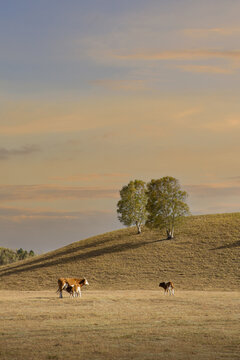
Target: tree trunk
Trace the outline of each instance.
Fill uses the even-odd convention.
[[[173,228],[172,230],[168,230],[167,228],[167,239],[169,240],[173,239],[174,235],[173,237],[174,232]]]
[[[138,230],[137,234],[141,234],[141,224],[140,224],[136,222],[137,230]]]

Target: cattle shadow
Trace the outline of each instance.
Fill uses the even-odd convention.
[[[215,250],[232,249],[233,248],[240,247],[240,240],[236,241],[235,243],[231,244],[222,245],[222,246],[210,249],[210,250],[214,251]]]
[[[46,268],[61,264],[61,263],[66,264],[73,262],[73,261],[86,260],[94,258],[108,254],[119,253],[140,248],[140,247],[148,245],[154,243],[165,241],[167,239],[158,239],[160,240],[148,241],[144,241],[136,243],[131,243],[120,244],[109,246],[104,248],[93,250],[76,255],[70,256],[60,259],[52,260],[47,263],[42,263],[28,264],[23,268],[17,268],[6,270],[4,273],[0,274],[0,278],[9,275],[18,274],[23,273],[29,271],[33,271],[37,269]],[[41,260],[45,262],[45,259]],[[73,250],[76,251],[76,248]],[[59,252],[58,255],[59,257]]]

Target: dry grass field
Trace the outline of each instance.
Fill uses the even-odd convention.
[[[142,235],[137,235],[134,227],[104,234],[76,242],[58,250],[23,261],[0,267],[0,360],[82,359],[86,360],[125,359],[240,359],[239,337],[240,331],[240,277],[239,266],[240,244],[240,213],[200,216],[191,216],[177,229],[175,239],[166,241],[164,233],[144,229]],[[90,285],[83,289],[83,297],[71,299],[66,292],[61,300],[56,293],[58,277],[86,277]],[[175,297],[165,296],[158,286],[159,281],[174,281],[176,292]]]
[[[47,289],[56,289],[58,277],[87,277],[92,290],[103,289],[130,289],[156,289],[160,281],[173,281],[177,289],[188,290],[203,290],[207,289],[240,290],[240,271],[239,267],[240,245],[240,213],[233,214],[225,214],[188,217],[180,227],[176,229],[176,238],[172,240],[165,240],[165,233],[157,231],[151,231],[144,229],[142,235],[136,235],[136,228],[129,228],[104,234],[76,242],[65,247],[34,258],[0,267],[0,289],[42,290]]]
[[[239,292],[200,291],[177,291],[174,297],[164,295],[162,289],[152,290],[92,290],[84,288],[82,298],[71,298],[65,293],[64,299],[59,299],[54,291],[0,291],[0,317],[1,321],[0,338],[0,360],[82,359],[87,360],[126,359],[205,359],[216,359],[231,360],[240,358],[239,334],[240,330],[240,318],[239,314],[240,302]]]

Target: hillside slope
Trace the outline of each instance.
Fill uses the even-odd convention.
[[[176,238],[172,240],[165,240],[165,234],[144,229],[142,235],[136,235],[136,228],[130,228],[111,232],[76,242],[67,246],[40,256],[13,264],[0,267],[0,289],[20,289],[25,290],[56,289],[58,277],[86,277],[92,289],[153,289],[158,287],[159,281],[173,281],[177,289],[221,289],[232,290],[240,288],[239,260],[240,248],[240,212],[231,214],[223,214],[188,217],[176,231]]]

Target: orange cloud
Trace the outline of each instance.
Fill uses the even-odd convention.
[[[224,120],[218,121],[214,121],[203,124],[202,125],[203,127],[207,129],[215,132],[219,132],[239,130],[240,128],[240,117],[231,117],[229,118]]]
[[[202,50],[181,50],[169,51],[151,52],[147,51],[141,52],[137,52],[123,55],[117,54],[113,54],[113,57],[123,60],[153,60],[151,61],[158,60],[194,60],[203,59],[220,58],[227,59],[236,60],[240,59],[240,50],[218,50],[204,49]]]
[[[200,28],[192,28],[188,29],[184,29],[183,31],[185,35],[192,37],[207,37],[211,35],[220,35],[225,36],[234,35],[238,35],[240,32],[240,28],[206,28],[208,29]]]
[[[96,80],[91,82],[91,84],[98,86],[104,87],[104,88],[112,90],[134,91],[144,90],[146,89],[146,85],[144,81],[142,80],[116,80],[104,79],[102,80]]]
[[[77,100],[71,100],[61,98],[56,102],[48,100],[40,101],[29,100],[17,101],[18,100],[7,101],[1,104],[0,133],[10,135],[34,134],[55,133],[66,133],[78,131],[92,130],[98,128],[102,128],[113,124],[120,116],[121,111],[124,111],[123,107],[120,108],[120,101],[111,101],[107,98],[102,96],[91,96]],[[129,118],[121,117],[121,123],[125,122],[129,122]],[[114,122],[112,114],[115,113]]]
[[[119,198],[119,191],[115,189],[90,187],[77,187],[50,185],[0,185],[0,201],[5,202],[11,201],[34,200],[45,201],[65,199],[69,199],[71,200],[89,198],[89,199],[110,198]]]
[[[190,195],[192,195],[196,196],[200,198],[207,197],[219,197],[240,196],[240,187],[239,183],[231,182],[224,182],[220,183],[205,184],[195,185],[185,185],[184,188],[188,191]]]
[[[15,222],[20,222],[26,220],[36,220],[40,219],[55,220],[67,219],[68,220],[76,220],[88,216],[98,216],[102,214],[110,214],[113,212],[107,211],[68,211],[52,211],[44,209],[38,209],[38,210],[26,208],[0,207],[0,220],[7,220]]]
[[[108,179],[112,180],[113,178],[117,179],[116,178],[124,179],[123,178],[129,177],[129,174],[121,173],[107,173],[103,174],[97,173],[94,173],[90,174],[77,174],[72,176],[64,177],[54,177],[50,179],[54,180],[69,181],[73,182],[78,181],[88,181],[106,179],[104,180]]]
[[[219,74],[232,74],[234,73],[233,69],[229,68],[224,68],[216,66],[200,65],[180,65],[175,67],[183,71],[188,72],[204,73]]]
[[[177,112],[176,118],[181,119],[189,117],[193,115],[199,114],[202,110],[201,108],[197,107],[193,108],[191,108],[181,111],[178,113]]]

